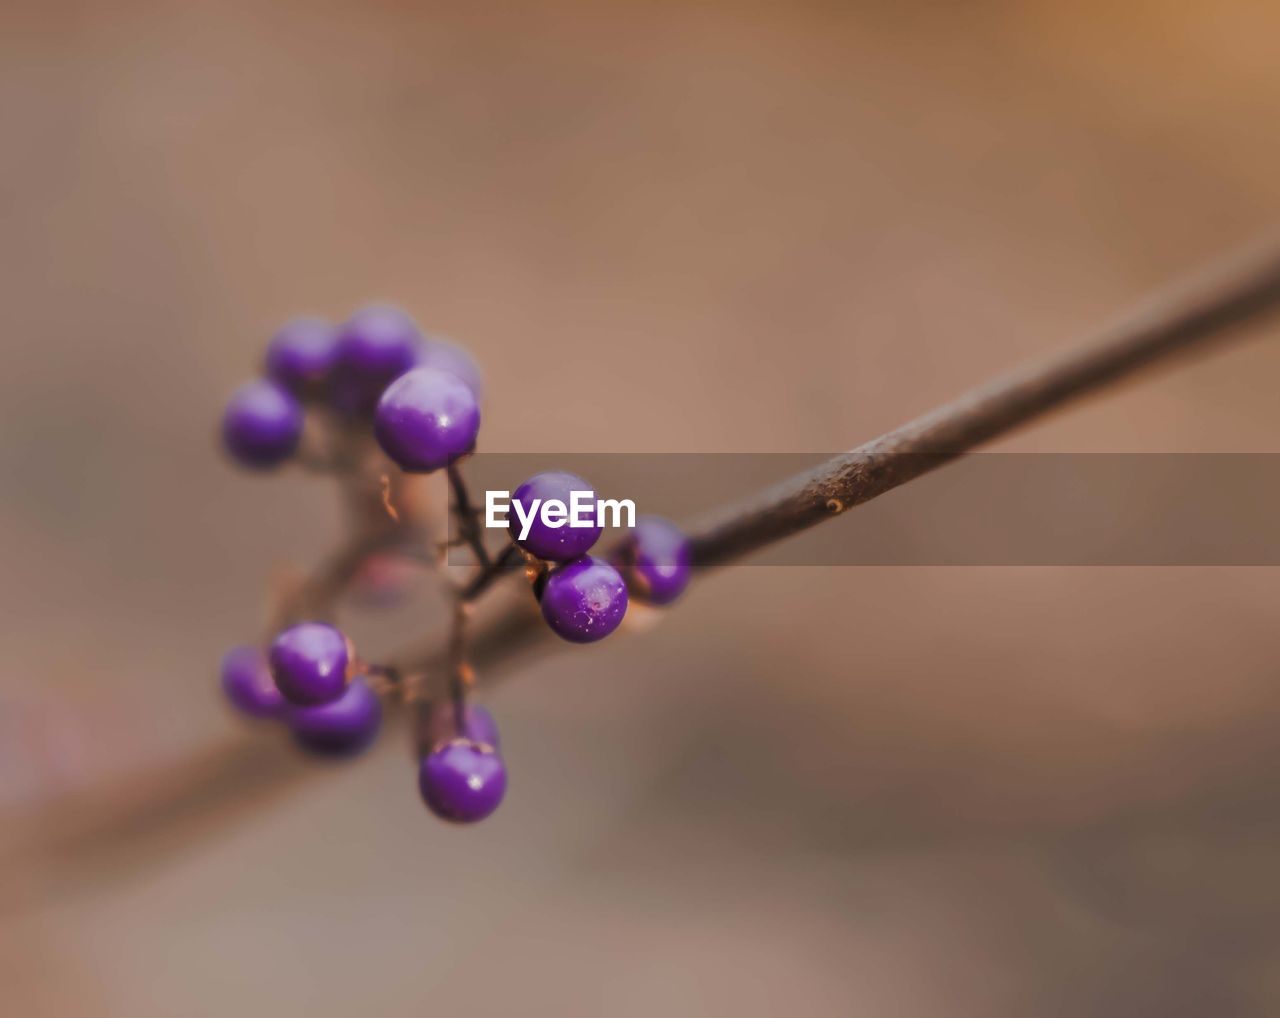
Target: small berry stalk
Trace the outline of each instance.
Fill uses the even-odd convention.
[[[481,424],[482,379],[475,361],[459,346],[424,334],[407,314],[395,308],[372,305],[336,326],[315,318],[296,319],[280,329],[266,347],[262,376],[236,390],[225,409],[222,427],[224,449],[236,463],[261,473],[291,465],[335,480],[347,511],[347,537],[310,576],[279,594],[262,647],[238,646],[222,662],[222,683],[227,700],[241,715],[287,726],[300,750],[317,757],[348,759],[376,741],[386,707],[412,705],[420,798],[433,814],[452,823],[471,823],[492,815],[506,795],[507,773],[495,720],[472,696],[476,676],[470,658],[470,622],[475,606],[500,580],[524,575],[551,632],[572,643],[596,643],[620,628],[632,599],[667,605],[681,594],[690,576],[689,542],[673,523],[643,517],[612,556],[592,555],[601,527],[556,527],[539,518],[525,530],[514,528],[501,548],[490,549],[464,477],[465,460],[475,451]],[[360,595],[367,604],[390,604],[406,573],[394,563],[440,565],[453,544],[468,549],[472,571],[461,584],[442,577],[452,609],[449,649],[438,681],[430,665],[415,673],[362,656],[335,622],[346,595]],[[513,496],[522,505],[596,495],[587,479],[554,470],[525,479]],[[454,541],[436,539],[421,478],[444,473]]]

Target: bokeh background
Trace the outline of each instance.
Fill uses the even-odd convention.
[[[1268,3],[530,3],[5,3],[0,41],[0,343],[0,626],[5,666],[0,677],[0,978],[7,1014],[65,1016],[596,1015],[1268,1015],[1280,1010],[1280,682],[1275,570],[1241,568],[742,568],[708,579],[653,631],[522,666],[492,693],[514,778],[508,803],[482,828],[445,829],[421,809],[401,738],[348,768],[302,768],[255,795],[254,769],[284,766],[221,710],[213,675],[224,647],[255,634],[275,569],[317,559],[338,522],[324,483],[238,476],[215,453],[213,427],[225,393],[251,371],[273,326],[301,310],[337,316],[372,298],[391,299],[473,347],[488,372],[485,448],[512,452],[823,451],[852,446],[1021,361],[1060,347],[1204,260],[1258,236],[1278,212],[1280,8]],[[1108,394],[1001,444],[1002,449],[1067,451],[1277,451],[1279,334]],[[229,800],[170,807],[85,839],[121,790],[182,783],[232,745],[245,761]],[[436,624],[427,610],[354,622],[383,645]]]

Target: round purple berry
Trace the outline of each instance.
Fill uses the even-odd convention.
[[[406,471],[429,472],[443,467],[474,448],[480,424],[479,408],[474,394],[464,381],[452,374],[431,368],[416,368],[401,376],[386,389],[378,403],[375,415],[375,435],[387,455]]]
[[[306,750],[323,756],[349,756],[358,753],[371,744],[379,729],[382,717],[381,701],[361,677],[357,677],[336,700],[318,706],[294,707],[289,710],[288,720],[295,739]]]
[[[673,602],[688,585],[691,574],[691,543],[682,530],[669,520],[655,516],[643,516],[638,518],[616,559],[633,593],[653,604],[664,605]]]
[[[541,595],[541,612],[553,631],[566,640],[577,643],[590,643],[601,639],[613,632],[623,620],[628,604],[627,588],[620,574],[611,564],[591,556],[583,556],[558,567],[547,576]]]
[[[419,771],[419,787],[422,798],[432,812],[443,819],[459,823],[468,823],[482,820],[494,812],[503,799],[507,784],[506,769],[501,757],[493,746],[458,737],[440,745],[421,760]]]
[[[338,409],[349,412],[367,412],[372,410],[385,387],[413,366],[422,340],[421,332],[414,321],[404,312],[390,306],[371,306],[358,311],[340,327],[337,343],[335,371],[334,402]]]
[[[254,380],[237,389],[226,405],[222,421],[222,436],[226,449],[242,465],[258,469],[272,468],[290,457],[297,448],[302,435],[304,418],[301,405],[285,388],[270,380]]]
[[[325,622],[301,622],[281,632],[272,643],[269,654],[271,672],[280,691],[289,702],[296,705],[310,706],[328,703],[341,696],[345,687],[349,656],[347,641],[340,631]]]
[[[583,555],[591,549],[599,538],[602,528],[596,524],[596,494],[591,485],[581,477],[565,471],[550,471],[533,475],[516,489],[508,516],[511,535],[518,545],[539,558],[551,561],[565,562]],[[547,503],[553,500],[562,504],[566,511],[560,526],[550,526],[544,521],[543,510]],[[580,516],[590,520],[592,525],[580,527],[570,526],[574,506],[574,493],[578,493]],[[518,502],[527,517],[532,513],[532,518],[526,525],[514,504]]]
[[[287,706],[286,701],[273,680],[266,656],[259,648],[250,646],[237,646],[228,651],[221,662],[221,682],[224,693],[229,701],[237,710],[251,717],[262,718],[273,718],[281,716]]]
[[[272,338],[268,346],[265,363],[267,375],[299,397],[313,396],[321,390],[330,377],[337,354],[337,331],[333,325],[319,318],[301,317],[286,323]]]
[[[417,744],[420,755],[425,755],[442,744],[459,737],[499,749],[500,745],[498,729],[492,714],[482,706],[469,704],[465,707],[462,726],[456,725],[456,704],[450,699],[442,699],[431,703],[421,716],[417,733]]]
[[[416,366],[433,368],[451,373],[462,379],[472,391],[479,403],[483,398],[483,384],[481,371],[476,361],[466,349],[445,339],[438,337],[428,337],[420,346],[416,359]]]

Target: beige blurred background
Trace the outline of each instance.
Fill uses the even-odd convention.
[[[148,779],[240,734],[215,695],[214,667],[226,645],[254,635],[275,566],[315,560],[337,522],[323,483],[241,477],[215,455],[212,422],[277,322],[302,310],[338,316],[372,297],[391,299],[478,352],[491,388],[482,442],[494,451],[825,451],[853,445],[1020,361],[1067,344],[1170,279],[1262,233],[1280,207],[1280,9],[1269,3],[711,3],[466,5],[371,3],[5,4],[0,39],[1,383],[0,834],[20,843],[28,811]],[[71,1016],[606,1015],[1267,1015],[1280,1011],[1280,631],[1273,569],[756,568],[710,578],[653,632],[529,664],[493,693],[514,781],[503,811],[479,829],[449,830],[424,814],[396,733],[362,762],[302,778],[250,808],[167,816],[168,828],[52,856],[7,863],[0,914],[0,978],[6,1014]],[[1076,407],[1001,447],[1055,450],[1277,451],[1279,333]],[[387,646],[420,620],[356,621]]]

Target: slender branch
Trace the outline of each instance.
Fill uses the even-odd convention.
[[[405,539],[397,528],[385,527],[359,534],[347,544],[322,562],[318,568],[285,597],[274,612],[266,635],[268,639],[287,626],[306,619],[325,619],[332,615],[335,603],[348,587],[364,562],[377,551],[389,549]]]
[[[311,448],[324,458],[316,462],[334,479],[344,506],[347,535],[342,544],[321,561],[311,574],[292,587],[271,612],[267,638],[273,637],[280,629],[305,619],[328,619],[334,615],[339,599],[344,595],[364,563],[375,554],[393,551],[405,557],[427,557],[425,550],[431,536],[424,510],[412,492],[404,474],[388,468],[368,435],[339,420],[324,419],[310,437]]]
[[[466,698],[474,680],[474,673],[468,659],[469,626],[471,605],[460,597],[455,600],[448,650],[450,693],[456,718],[462,718],[466,707]]]
[[[342,545],[323,560],[315,570],[284,596],[271,614],[268,639],[284,627],[305,619],[324,619],[332,616],[338,600],[346,591],[364,563],[376,553],[399,549],[410,555],[419,549],[426,538],[426,525],[407,509],[393,516],[387,508],[392,496],[392,485],[389,478],[353,474],[340,479],[348,510],[350,535]]]
[[[968,451],[1079,398],[1186,352],[1210,347],[1229,338],[1232,330],[1280,307],[1280,245],[1280,241],[1220,263],[1196,279],[1162,295],[1088,344],[979,388],[899,428],[784,481],[746,502],[731,506],[690,529],[695,565],[704,568],[726,564],[849,510],[945,464]],[[494,665],[521,655],[547,637],[546,628],[526,603],[515,603],[472,637],[472,658],[482,682],[491,680]],[[410,669],[430,673],[441,659],[438,647],[419,647],[392,658]]]
[[[478,514],[471,502],[465,481],[457,464],[452,462],[447,468],[448,479],[453,492],[455,514],[460,535],[472,551],[483,571],[490,567],[490,557],[483,539],[483,534],[478,523]]]
[[[478,573],[476,577],[459,592],[460,599],[465,602],[475,601],[498,579],[513,569],[521,560],[517,546],[510,542],[491,562]]]
[[[1280,301],[1280,247],[1272,247],[1259,255],[1231,261],[1207,273],[1205,277],[1164,296],[1091,343],[1039,365],[1029,367],[977,389],[897,429],[785,481],[747,503],[728,508],[692,535],[694,563],[700,566],[719,566],[847,511],[944,464],[967,451],[1046,414],[1073,399],[1098,390],[1179,353],[1230,339],[1230,330],[1276,308]]]
[[[1165,362],[1177,353],[1212,347],[1232,328],[1252,321],[1280,306],[1280,246],[1279,242],[1253,256],[1232,261],[1193,284],[1162,296],[1134,318],[1103,333],[1095,343],[977,390],[898,429],[778,485],[749,502],[726,509],[708,523],[690,528],[699,566],[722,565],[862,504],[1076,398]],[[74,804],[55,804],[33,829],[39,831],[28,851],[35,859],[47,854],[49,830],[58,830],[64,867],[98,857],[105,833],[135,848],[140,841],[159,840],[167,828],[190,827],[192,817],[245,809],[251,792],[260,800],[305,771],[275,744],[243,737],[215,757],[199,786],[116,786],[96,791],[92,818]],[[467,659],[482,680],[491,681],[503,665],[554,644],[527,595],[511,602],[471,636]],[[448,641],[402,651],[383,666],[398,675],[425,673],[433,683],[449,675],[451,655]],[[426,697],[444,691],[425,689]]]

